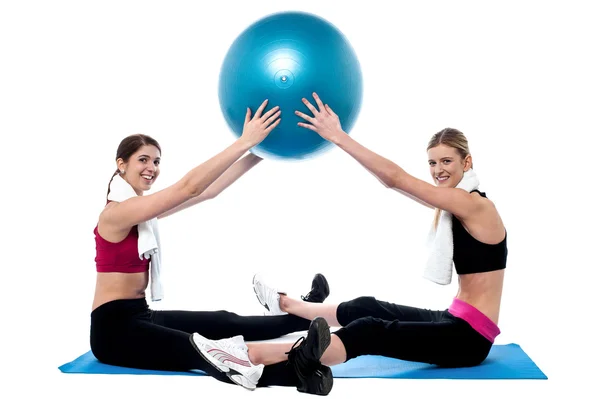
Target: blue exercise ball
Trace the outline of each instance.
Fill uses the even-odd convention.
[[[336,112],[346,133],[350,132],[357,119],[361,107],[363,82],[361,68],[354,50],[341,31],[323,18],[305,12],[283,12],[270,15],[255,22],[242,32],[231,45],[224,59],[219,76],[219,98],[221,110],[229,127],[237,137],[241,137],[247,106],[254,112],[265,99],[269,100],[266,110],[278,105],[281,111],[281,122],[263,142],[250,151],[263,158],[273,158],[287,160],[307,159],[327,150],[332,144],[321,138],[317,133],[298,126],[298,122],[304,121],[293,112],[299,110],[311,115],[301,100],[304,96],[315,105],[312,95],[313,91]]]

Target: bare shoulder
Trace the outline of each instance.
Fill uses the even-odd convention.
[[[112,202],[108,202],[100,213],[99,217],[99,221],[98,223],[103,225],[106,224],[105,221],[107,219],[107,215],[109,215],[111,211],[118,203],[111,201]]]
[[[119,203],[115,202],[109,202],[102,211],[99,216],[97,230],[99,235],[104,239],[110,242],[119,242],[123,240],[129,232],[130,227],[124,230],[114,225],[114,223],[111,223],[111,218],[110,216],[115,207],[117,207]]]
[[[481,194],[475,191],[470,193],[470,195],[476,205],[476,208],[481,215],[481,213],[486,214],[488,213],[493,214],[498,214],[497,208],[492,200]]]
[[[502,240],[505,235],[505,227],[501,217],[493,201],[488,198],[483,196],[476,192],[470,194],[477,206],[475,207],[476,211],[468,218],[462,221],[476,236],[480,236],[479,240],[490,243],[494,243]]]
[[[471,197],[478,205],[479,206],[483,208],[486,207],[493,207],[495,210],[495,206],[493,202],[493,201],[488,198],[481,193],[477,191],[472,191],[470,194]]]

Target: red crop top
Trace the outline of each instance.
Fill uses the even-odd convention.
[[[145,259],[141,260],[138,253],[138,231],[137,226],[133,226],[128,235],[121,241],[117,243],[110,242],[101,237],[98,232],[98,225],[94,230],[96,246],[96,255],[95,259],[97,272],[110,272],[133,273],[148,271],[149,267],[150,259]]]

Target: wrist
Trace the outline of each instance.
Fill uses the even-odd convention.
[[[245,152],[249,151],[255,145],[246,138],[242,136],[236,140],[235,145],[240,147]]]
[[[331,142],[337,146],[343,146],[348,141],[349,137],[349,136],[345,131],[341,130],[340,130],[338,134],[337,134],[332,138]]]

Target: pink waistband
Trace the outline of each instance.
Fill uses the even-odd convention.
[[[497,325],[484,314],[471,305],[454,297],[453,301],[448,309],[449,313],[456,317],[463,319],[474,329],[493,344],[496,336],[500,335],[500,330]]]

